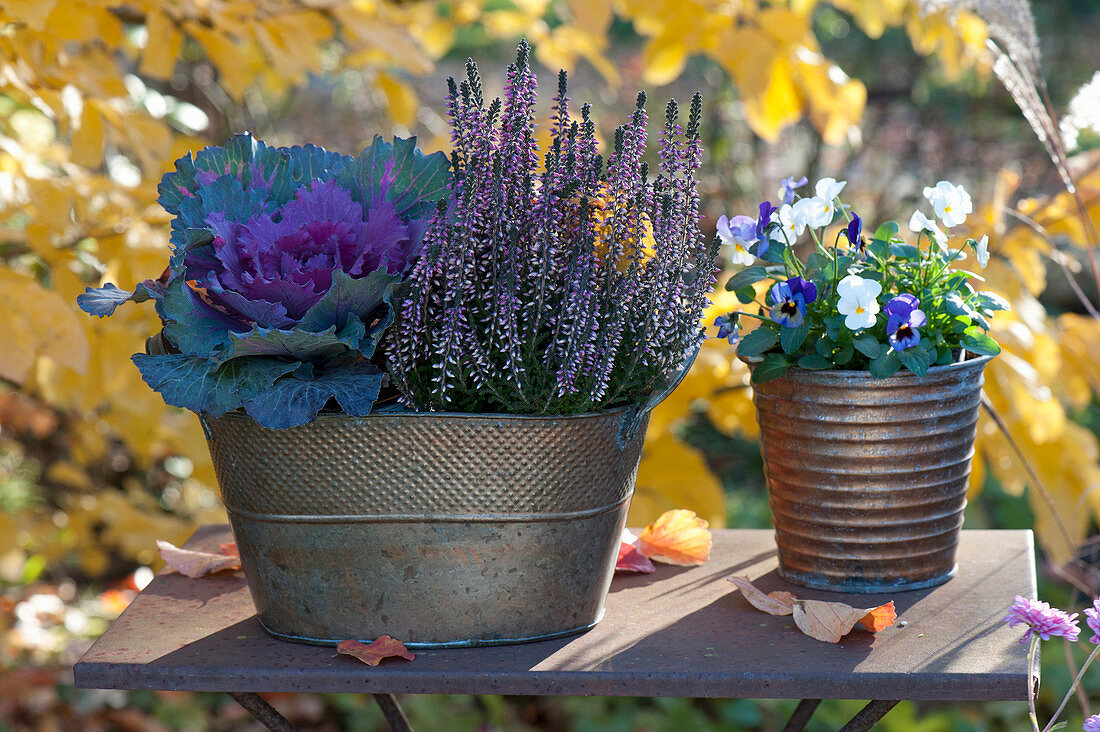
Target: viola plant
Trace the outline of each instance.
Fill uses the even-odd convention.
[[[1001,349],[988,334],[990,316],[1009,307],[1001,296],[973,287],[983,277],[958,265],[972,250],[981,269],[988,263],[987,237],[952,243],[945,230],[963,225],[973,206],[965,188],[944,181],[923,190],[936,218],[932,219],[918,209],[908,223],[914,241],[907,241],[896,222],[884,223],[868,236],[862,218],[839,199],[846,183],[827,177],[816,182],[813,195],[798,196],[807,179],[786,178],[779,189],[780,206],[764,201],[755,220],[747,216],[721,217],[716,225],[719,238],[729,246],[732,263],[744,266],[726,284],[748,308],[725,314],[716,321],[721,336],[737,344],[737,355],[754,363],[753,380],[760,383],[783,376],[790,368],[866,370],[879,379],[891,376],[904,367],[920,377],[932,366],[949,364],[970,355],[996,355]],[[747,319],[760,324],[740,338],[738,330]],[[795,253],[802,247],[812,250],[803,262]],[[771,281],[762,291],[757,284]]]
[[[573,414],[637,402],[663,387],[703,337],[699,324],[713,280],[718,243],[705,241],[699,229],[699,202],[695,177],[700,165],[701,99],[696,94],[683,130],[675,102],[670,102],[660,140],[660,167],[653,179],[643,158],[647,136],[643,93],[631,120],[617,130],[606,164],[599,153],[589,106],[582,106],[579,120],[571,115],[565,71],[560,73],[548,148],[541,160],[533,132],[537,82],[529,66],[529,46],[521,42],[516,62],[509,67],[504,99],[485,104],[477,65],[469,61],[465,81],[449,80],[454,176],[450,200],[439,208],[428,229],[425,254],[396,296],[397,320],[388,343],[389,367],[406,403],[418,409],[523,414]],[[755,237],[754,220],[739,228],[736,236]]]
[[[170,265],[158,280],[146,280],[131,292],[109,284],[81,295],[77,301],[88,314],[107,317],[123,302],[153,300],[163,323],[162,333],[148,340],[147,353],[132,356],[145,381],[170,404],[213,417],[240,408],[265,427],[284,428],[307,423],[330,403],[357,417],[369,413],[384,381],[384,371],[371,360],[382,333],[394,319],[386,298],[390,287],[409,273],[420,251],[429,216],[446,193],[450,177],[446,155],[423,156],[412,139],[395,139],[391,145],[379,137],[355,159],[312,146],[275,149],[245,134],[232,137],[224,147],[211,147],[180,159],[159,185],[159,202],[172,217]]]

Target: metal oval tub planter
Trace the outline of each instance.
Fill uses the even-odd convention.
[[[963,518],[985,366],[991,358],[984,356],[930,369],[923,378],[906,371],[886,379],[874,379],[868,372],[830,370],[810,371],[794,368],[779,379],[754,385],[754,399],[761,428],[761,446],[779,555],[779,575],[787,581],[812,588],[842,592],[873,593],[921,589],[941,584],[954,577],[956,551]]]
[[[543,640],[581,632],[594,626],[602,616],[633,491],[650,410],[678,385],[690,360],[667,390],[642,405],[572,416],[542,417],[489,414],[380,412],[361,418],[326,413],[310,424],[283,430],[265,429],[241,412],[204,420],[215,469],[260,622],[269,633],[284,640],[330,645],[346,639],[372,639],[386,633],[413,648],[480,646]]]

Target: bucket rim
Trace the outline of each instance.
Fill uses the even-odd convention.
[[[810,380],[824,382],[852,381],[857,382],[872,382],[877,386],[899,381],[918,383],[930,380],[930,377],[951,375],[953,372],[980,371],[996,356],[980,355],[968,359],[940,366],[930,367],[924,376],[919,376],[908,370],[900,370],[892,376],[881,378],[873,376],[870,371],[862,370],[829,369],[813,370],[803,369],[794,365],[778,380],[795,376],[800,380]],[[756,356],[745,357],[737,356],[737,358],[748,365],[751,369],[763,361],[762,357]],[[755,382],[752,387],[757,388]]]

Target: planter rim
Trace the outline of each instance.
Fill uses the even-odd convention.
[[[961,361],[929,368],[924,377],[918,376],[907,369],[900,370],[890,377],[882,378],[874,377],[869,371],[834,369],[808,370],[793,365],[781,379],[796,373],[803,379],[811,379],[823,381],[865,381],[885,384],[894,381],[912,381],[919,382],[938,375],[945,375],[951,372],[983,368],[995,356],[983,355]],[[751,367],[760,363],[763,359],[758,356],[744,357],[736,357]]]
[[[558,421],[563,420],[604,418],[622,415],[641,408],[643,405],[633,403],[606,410],[564,415],[525,415],[505,413],[480,413],[402,410],[385,408],[359,417],[348,414],[344,411],[319,413],[314,421],[329,420],[358,420],[392,418],[442,418],[476,420]],[[202,415],[207,419],[231,418],[235,419],[254,420],[242,410],[235,410],[216,417]]]

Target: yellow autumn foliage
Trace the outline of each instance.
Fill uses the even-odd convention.
[[[429,74],[465,28],[509,42],[524,34],[534,43],[538,60],[554,69],[589,64],[612,90],[672,82],[694,56],[707,57],[730,75],[755,134],[773,141],[785,127],[807,118],[827,143],[843,143],[860,124],[867,90],[823,55],[810,22],[819,0],[511,0],[398,1],[394,0],[219,0],[213,3],[142,0],[0,0],[0,313],[0,388],[31,396],[57,415],[64,456],[42,467],[37,480],[48,486],[63,511],[24,509],[14,541],[0,513],[0,552],[38,553],[52,562],[73,561],[91,575],[106,570],[112,552],[148,563],[156,537],[179,543],[196,522],[218,519],[212,470],[201,430],[192,415],[167,407],[141,380],[129,360],[159,324],[151,308],[126,306],[108,320],[88,318],[75,309],[75,297],[87,286],[112,281],[127,289],[160,272],[167,262],[167,219],[155,202],[157,181],[179,155],[207,144],[204,114],[170,96],[176,77],[204,76],[212,107],[222,111],[231,126],[262,99],[279,100],[313,74],[360,69],[398,128],[412,128],[423,112],[412,78]],[[1099,477],[1095,439],[1067,418],[1067,411],[1086,403],[1100,385],[1091,365],[1100,353],[1100,328],[1093,319],[1048,316],[1035,299],[1044,287],[1042,261],[1051,249],[1045,238],[1004,219],[993,205],[975,217],[991,236],[990,286],[1011,295],[1016,311],[997,320],[996,333],[1007,352],[989,371],[989,394],[1019,446],[1073,524],[1073,539],[1084,530],[1084,512],[1075,509]],[[678,439],[675,424],[701,409],[721,431],[753,438],[757,432],[746,371],[723,341],[707,341],[685,383],[653,413],[630,521],[640,526],[668,508],[690,508],[717,527],[726,521],[723,489],[701,454]],[[915,0],[830,0],[871,36],[904,26],[917,52],[936,55],[949,79],[980,64],[986,29],[975,18],[920,17]],[[168,506],[132,481],[109,480],[101,469],[122,450],[144,468],[172,455],[190,460],[175,503]],[[1024,473],[989,422],[982,422],[976,475],[986,468],[1013,489],[1024,489]],[[608,35],[615,18],[630,23],[644,43],[634,58],[615,57]],[[1046,230],[1081,240],[1066,200],[1043,202]],[[1037,506],[1043,545],[1057,549],[1057,533]],[[732,295],[719,290],[706,320],[730,308]],[[20,452],[7,434],[1,452]]]

